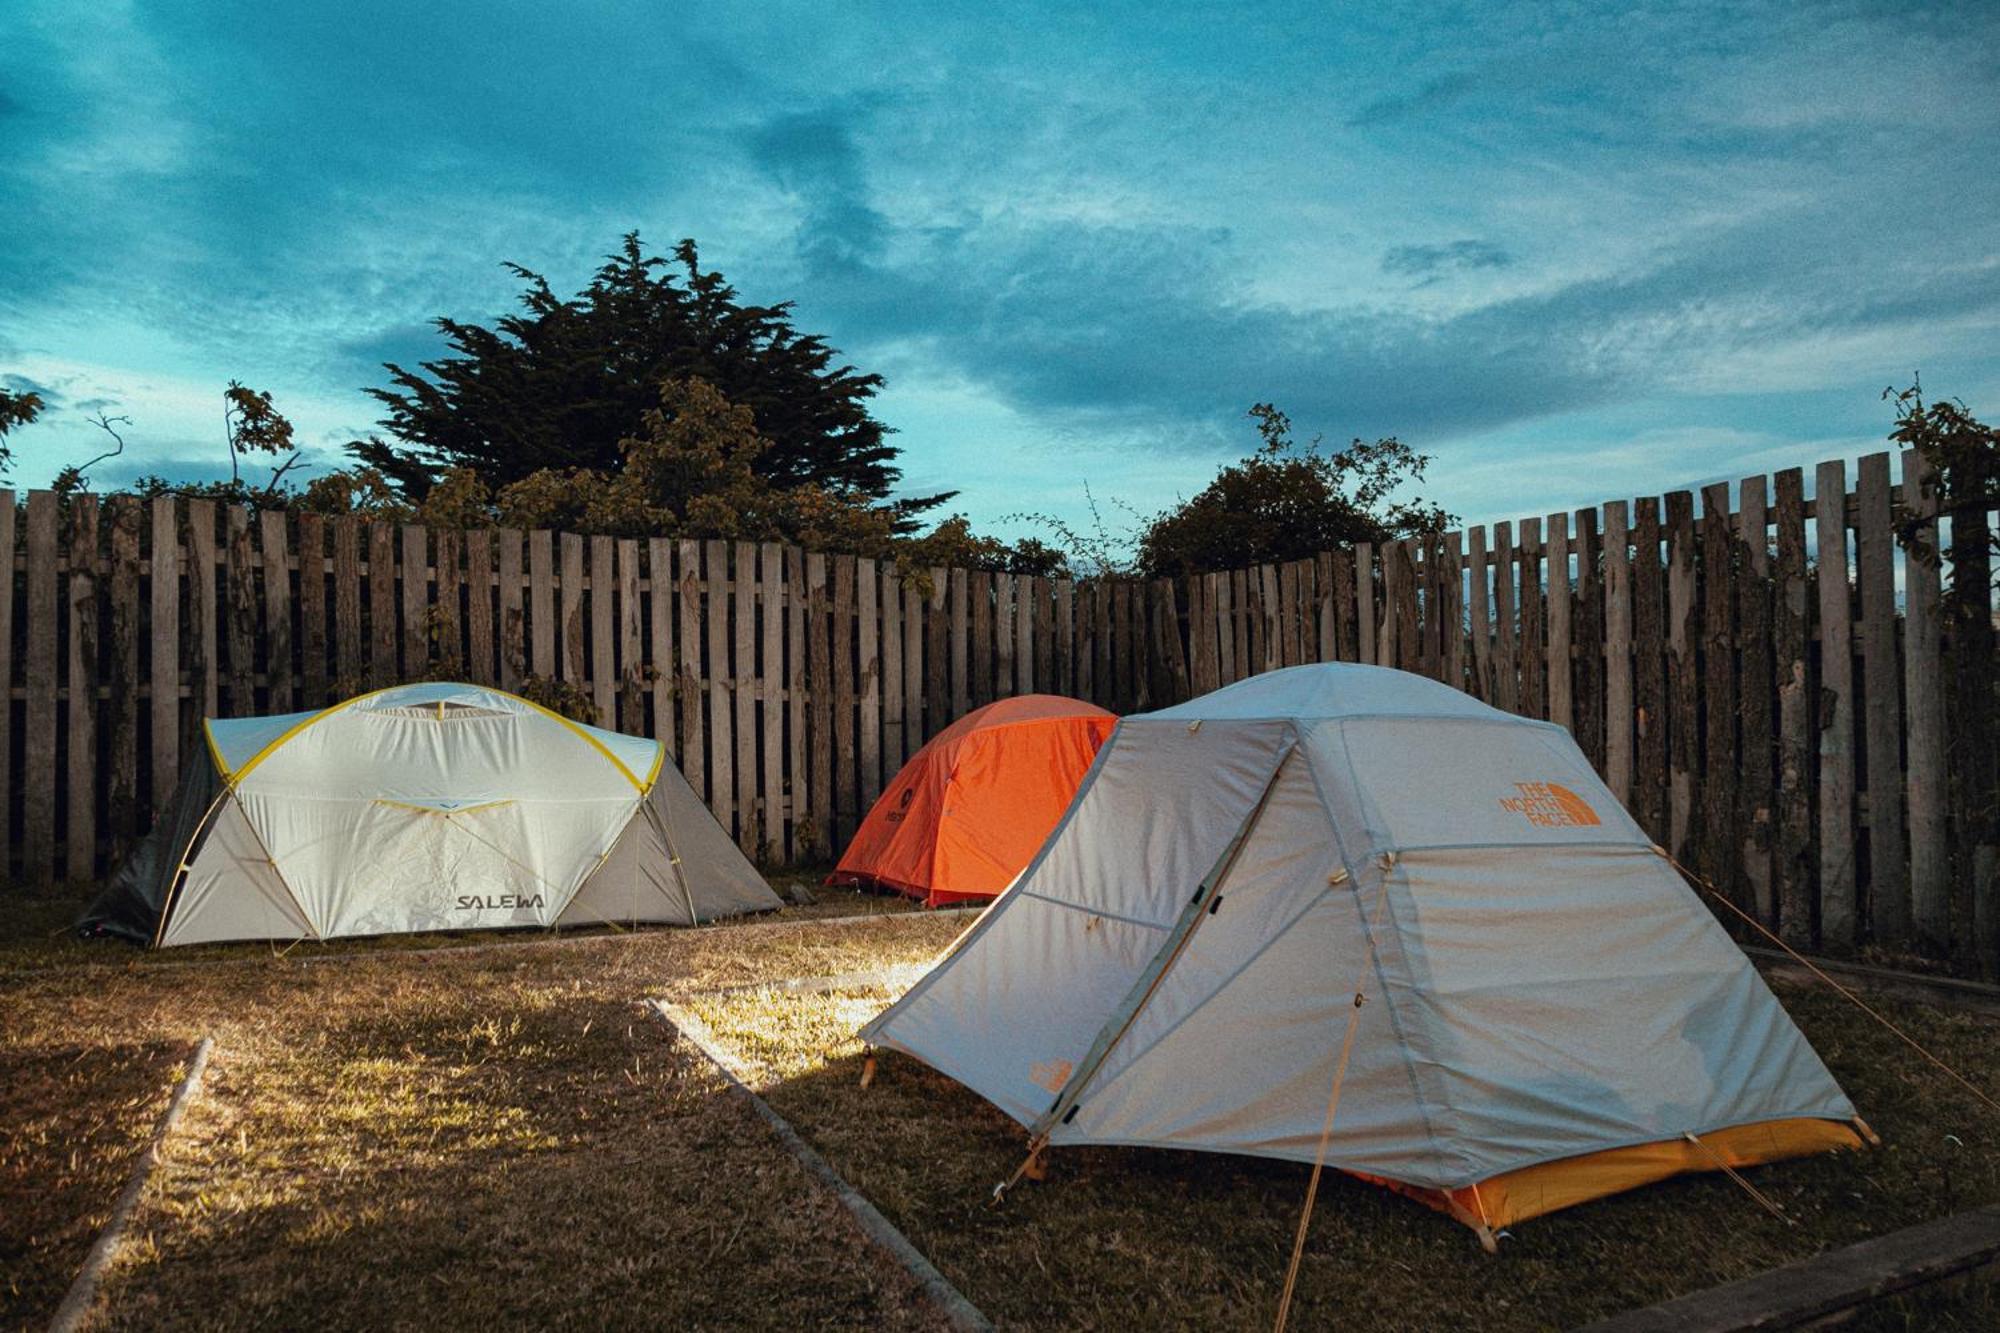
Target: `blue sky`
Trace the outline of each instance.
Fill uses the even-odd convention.
[[[1024,509],[1080,517],[1085,488],[1149,511],[1193,491],[1255,440],[1244,410],[1268,399],[1329,440],[1393,433],[1434,456],[1430,493],[1471,520],[1516,516],[1871,450],[1890,422],[1879,390],[1921,367],[1927,385],[2000,416],[2000,5],[1671,5],[1628,14],[1606,5],[835,5],[356,0],[335,4],[12,0],[0,13],[0,377],[43,387],[53,411],[15,437],[18,485],[97,451],[90,411],[129,414],[129,457],[99,472],[101,490],[145,470],[185,476],[226,472],[220,390],[233,377],[270,390],[326,464],[377,415],[361,390],[436,347],[431,316],[491,319],[516,292],[499,261],[526,263],[570,291],[630,227],[661,249],[688,235],[749,299],[797,301],[799,322],[889,381],[877,414],[897,429],[910,489],[961,488],[960,508],[995,530]]]

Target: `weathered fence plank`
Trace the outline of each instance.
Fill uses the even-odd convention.
[[[926,737],[925,704],[925,673],[924,660],[926,648],[925,597],[915,578],[904,580],[898,578],[901,585],[903,658],[904,746],[906,758],[915,754]]]
[[[1525,716],[1540,719],[1546,716],[1547,677],[1549,662],[1544,636],[1544,607],[1541,573],[1542,548],[1541,521],[1533,517],[1520,520],[1517,560],[1519,583],[1521,670],[1518,709]]]
[[[1700,677],[1697,669],[1695,543],[1692,493],[1681,490],[1665,496],[1667,556],[1667,661],[1668,677],[1667,722],[1670,752],[1669,803],[1669,849],[1676,858],[1687,861],[1694,806],[1694,776],[1699,760],[1698,726]]]
[[[21,845],[11,821],[14,770],[12,765],[13,693],[15,686],[15,565],[17,545],[18,497],[11,488],[0,488],[0,569],[0,649],[0,882],[13,873],[13,860]]]
[[[80,494],[69,497],[69,537],[68,546],[66,715],[67,727],[66,877],[72,881],[88,880],[94,873],[98,803],[95,780],[97,764],[98,664],[98,506],[96,496]],[[241,529],[247,538],[247,518]]]
[[[973,684],[971,678],[971,585],[968,570],[955,568],[950,571],[947,595],[950,606],[950,662],[952,701],[951,713],[954,719],[965,714],[973,707]]]
[[[684,539],[678,542],[675,553],[675,609],[678,620],[678,663],[675,677],[679,711],[682,768],[698,796],[708,803],[710,789],[708,771],[711,756],[705,712],[704,629],[701,570],[702,543]]]
[[[1835,460],[1817,465],[1815,487],[1815,514],[1820,635],[1819,741],[1819,867],[1821,947],[1847,950],[1860,944],[1855,811],[1856,792],[1852,604],[1845,502],[1845,465]]]
[[[563,533],[558,536],[558,589],[561,600],[558,641],[558,668],[562,680],[590,696],[587,648],[587,587],[585,571],[586,540],[578,534]]]
[[[1038,577],[1033,580],[1034,652],[1036,691],[1046,693],[1056,691],[1054,660],[1055,637],[1054,630],[1054,584],[1049,578]]]
[[[1863,702],[1863,766],[1869,852],[1868,921],[1876,945],[1903,946],[1910,936],[1910,907],[1902,805],[1903,777],[1900,751],[1902,673],[1897,660],[1892,487],[1888,454],[1878,453],[1861,458],[1858,468],[1856,566],[1861,621],[1862,679],[1857,697]]]
[[[138,775],[140,683],[139,667],[141,567],[141,502],[137,496],[119,495],[108,501],[109,552],[108,589],[110,602],[109,643],[104,646],[105,683],[108,687],[104,711],[108,773],[104,802],[106,849],[113,865],[125,855],[140,832]]]
[[[365,685],[369,670],[368,641],[365,624],[361,521],[351,515],[333,518],[333,570],[332,575],[335,639],[333,686],[342,695],[357,693]]]
[[[785,804],[785,703],[783,550],[778,543],[766,542],[758,546],[759,577],[758,584],[761,649],[759,655],[759,682],[761,761],[758,844],[761,859],[788,856],[787,815]]]
[[[645,707],[646,655],[642,641],[643,625],[641,598],[642,577],[639,546],[637,539],[623,538],[616,543],[618,658],[616,670],[618,715],[617,728],[629,734],[655,735],[648,726]]]
[[[950,712],[951,686],[949,673],[951,650],[949,641],[948,576],[944,567],[933,567],[928,571],[929,593],[923,598],[924,654],[922,691],[924,700],[924,738],[926,742],[945,727],[955,715]]]
[[[450,529],[440,529],[433,534],[432,579],[427,610],[426,638],[427,658],[426,673],[436,678],[461,679],[466,672],[461,595],[460,553],[463,533]]]
[[[848,824],[851,831],[880,796],[884,779],[882,768],[883,734],[879,599],[880,587],[879,567],[873,560],[856,563],[856,620],[858,631],[856,685],[858,698],[859,784],[856,803],[849,811]]]
[[[858,799],[859,750],[857,742],[856,590],[856,559],[851,556],[833,556],[832,655],[834,677],[833,734],[833,761],[838,827],[837,842],[844,847],[858,825]]]
[[[400,606],[402,627],[399,658],[400,680],[417,680],[427,671],[430,628],[426,621],[429,598],[429,559],[427,529],[420,525],[408,524],[401,527]]]
[[[1603,508],[1604,522],[1602,545],[1604,620],[1605,631],[1601,651],[1604,668],[1604,773],[1607,784],[1620,803],[1631,805],[1634,745],[1633,720],[1633,664],[1631,655],[1633,614],[1629,522],[1626,501],[1609,501]],[[1551,563],[1557,560],[1556,524],[1567,526],[1567,515],[1551,516]],[[1559,556],[1566,570],[1568,560],[1566,535]],[[1551,581],[1552,620],[1557,597],[1553,575]],[[1599,653],[1599,646],[1586,640],[1586,652]],[[1564,624],[1565,657],[1570,626]],[[1569,599],[1566,588],[1560,600],[1567,605]],[[1561,674],[1569,675],[1567,661]]]
[[[728,545],[718,539],[701,542],[701,593],[705,600],[704,618],[708,707],[706,740],[710,771],[707,795],[709,806],[724,830],[734,836],[736,815],[735,747],[732,690],[734,675],[731,654]]]
[[[179,779],[181,715],[181,545],[178,504],[172,496],[160,496],[151,501],[150,658],[150,807],[157,814],[164,811]],[[11,612],[14,505],[11,491],[0,494],[0,548],[8,557],[6,594],[0,601],[0,682],[11,682],[7,655],[12,643]],[[7,776],[0,772],[0,833],[5,833]],[[6,718],[0,716],[0,757],[8,754]],[[0,761],[0,771],[11,765]],[[11,713],[11,705],[0,712]]]
[[[532,669],[528,655],[528,636],[530,629],[524,613],[524,589],[523,568],[525,536],[520,530],[502,528],[493,532],[496,562],[496,630],[497,678],[503,689],[515,690],[520,687],[521,677]],[[546,637],[549,625],[543,620],[540,633]]]
[[[465,634],[467,657],[466,677],[474,683],[485,684],[498,683],[501,677],[496,664],[495,608],[493,548],[496,533],[491,529],[482,528],[466,531],[462,545],[464,561],[463,582],[465,601]]]
[[[1951,942],[1950,870],[1947,843],[1948,790],[1945,757],[1945,705],[1942,672],[1941,578],[1937,499],[1930,484],[1931,469],[1921,453],[1911,449],[1901,455],[1904,512],[1910,527],[1904,561],[1905,606],[1904,683],[1907,728],[1905,789],[1908,811],[1909,879],[1916,948],[1934,958],[1948,955]]]
[[[558,675],[560,645],[564,636],[556,615],[555,582],[554,533],[538,528],[527,533],[529,578],[528,595],[529,672],[545,681],[554,680]]]
[[[225,714],[234,717],[256,716],[259,711],[254,689],[256,648],[259,627],[256,588],[256,557],[253,549],[249,511],[232,505],[226,512],[226,525],[229,538],[226,549],[225,587],[227,596],[225,624],[228,665],[228,694]]]
[[[1636,819],[1655,841],[1665,846],[1670,837],[1666,815],[1668,766],[1667,751],[1664,581],[1660,557],[1660,505],[1656,497],[1643,497],[1634,502],[1631,580],[1634,762],[1631,806]]]
[[[301,709],[321,708],[330,702],[329,679],[326,520],[319,514],[303,513],[298,516],[298,585],[299,705]]]
[[[1582,641],[1595,647],[1576,662],[1573,702],[1574,734],[1587,759],[1601,773],[1605,766],[1606,733],[1605,692],[1605,659],[1601,648],[1605,635],[1605,611],[1599,555],[1598,515],[1596,509],[1575,510],[1573,544],[1578,564],[1575,608],[1572,615],[1573,629]]]
[[[1013,578],[1014,656],[1014,694],[1033,694],[1040,688],[1036,657],[1035,579],[1022,574]]]
[[[265,662],[266,690],[262,710],[273,714],[292,711],[295,680],[293,667],[289,533],[286,514],[280,510],[265,510],[258,515],[264,614],[262,641]]]
[[[1467,561],[1470,597],[1468,635],[1472,651],[1471,694],[1490,703],[1493,698],[1494,678],[1490,585],[1487,545],[1487,529],[1483,526],[1474,526],[1467,531]]]
[[[1702,868],[1719,888],[1743,907],[1743,868],[1739,859],[1736,782],[1738,777],[1737,730],[1739,716],[1736,668],[1734,549],[1728,485],[1720,483],[1704,488],[1701,529],[1702,653],[1704,738],[1701,793],[1703,839],[1698,842]]]
[[[904,645],[902,595],[898,574],[894,562],[880,562],[877,576],[880,580],[882,739],[882,783],[885,790],[908,757],[905,705]]]
[[[598,725],[617,730],[617,675],[615,663],[616,637],[614,607],[617,573],[615,567],[616,540],[607,536],[592,536],[588,542],[588,571],[585,591],[587,622],[586,641],[588,669],[585,679]]]
[[[672,540],[661,536],[647,539],[647,584],[643,595],[647,637],[646,672],[651,705],[651,735],[662,742],[670,762],[681,762],[684,753],[677,725],[676,701],[679,672],[675,643],[677,624]]]
[[[1009,696],[1021,692],[1017,689],[1014,663],[1017,634],[1015,623],[1016,576],[998,572],[993,576],[993,621],[995,698]]]
[[[1519,663],[1517,606],[1515,597],[1514,530],[1511,522],[1493,524],[1493,556],[1495,632],[1493,696],[1490,701],[1505,711],[1517,711],[1519,704]]]
[[[786,761],[783,778],[789,818],[785,847],[786,859],[799,859],[812,851],[814,829],[808,725],[808,642],[807,613],[811,595],[807,581],[805,551],[796,547],[785,547],[784,560]]]
[[[1056,693],[1074,697],[1075,691],[1074,582],[1069,579],[1060,579],[1054,583],[1054,643],[1057,675],[1053,687]],[[962,711],[955,710],[954,718]]]
[[[22,842],[23,876],[31,885],[45,890],[55,879],[56,795],[60,784],[52,775],[57,749],[59,665],[57,656],[58,614],[58,497],[50,491],[29,492],[25,526],[24,677],[26,703],[23,735],[25,756],[36,776],[21,784],[24,810]]]
[[[760,687],[757,665],[757,544],[745,540],[732,543],[733,567],[732,597],[734,630],[731,699],[733,707],[736,834],[740,848],[755,858],[761,839],[759,798],[757,717]]]
[[[833,725],[835,688],[832,682],[832,650],[827,555],[814,551],[806,556],[808,639],[808,676],[811,683],[810,710],[810,800],[814,831],[809,853],[822,861],[831,855],[834,837]]]
[[[206,749],[201,732],[204,719],[219,715],[220,667],[217,649],[219,619],[216,510],[211,500],[190,500],[187,505],[188,543],[186,566],[187,578],[187,621],[186,660],[191,692],[191,705],[184,714],[184,728],[179,746],[182,756],[192,756]]]
[[[1774,511],[1777,555],[1774,571],[1773,628],[1774,673],[1778,712],[1777,782],[1773,842],[1773,891],[1777,909],[1777,928],[1785,942],[1799,949],[1814,947],[1811,889],[1813,875],[1810,791],[1813,759],[1811,729],[1813,710],[1810,687],[1808,579],[1802,470],[1794,468],[1776,474]]]
[[[1766,926],[1776,923],[1776,908],[1771,856],[1772,852],[1775,739],[1770,559],[1765,478],[1745,478],[1739,486],[1738,563],[1735,579],[1740,703],[1735,755],[1730,760],[1738,781],[1739,858],[1750,904]]]
[[[971,627],[972,707],[980,707],[995,700],[995,579],[993,574],[983,571],[973,571],[968,574],[968,595],[970,599]]]

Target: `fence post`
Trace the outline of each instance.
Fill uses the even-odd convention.
[[[1775,479],[1777,558],[1773,633],[1778,700],[1778,775],[1775,888],[1779,930],[1784,941],[1800,949],[1813,945],[1811,890],[1813,884],[1811,802],[1813,702],[1809,687],[1809,612],[1802,469],[1779,472]]]
[[[1941,677],[1941,575],[1937,507],[1929,465],[1918,450],[1901,453],[1904,513],[1912,523],[1904,558],[1905,602],[1904,682],[1907,714],[1907,798],[1912,915],[1917,949],[1934,958],[1949,955],[1951,939],[1950,882],[1946,818],[1947,802],[1944,701]]]
[[[1847,493],[1844,463],[1833,461],[1820,463],[1816,469],[1815,513],[1821,641],[1819,707],[1820,920],[1823,947],[1845,949],[1859,945],[1855,805],[1853,631],[1846,511]]]

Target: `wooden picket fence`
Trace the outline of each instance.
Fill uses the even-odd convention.
[[[1992,967],[2000,930],[1976,812],[1956,809],[1946,769],[1954,745],[1994,743],[1950,714],[1951,645],[1939,629],[1939,571],[1898,548],[1891,525],[1920,463],[1879,454],[1861,460],[1852,493],[1843,463],[1820,464],[1810,499],[1800,469],[1723,486],[1642,499],[1183,580],[1053,580],[957,569],[899,570],[895,564],[766,544],[423,527],[125,496],[0,495],[0,543],[14,574],[0,603],[0,756],[8,874],[30,886],[98,876],[145,829],[198,745],[200,717],[298,711],[401,679],[459,678],[519,689],[527,679],[564,682],[588,696],[602,725],[662,738],[717,817],[751,851],[774,863],[829,860],[907,756],[958,715],[998,697],[1036,691],[1078,695],[1124,713],[1164,705],[1266,670],[1319,660],[1375,661],[1437,677],[1506,709],[1565,724],[1653,837],[1797,944],[1839,950],[1875,943]]]

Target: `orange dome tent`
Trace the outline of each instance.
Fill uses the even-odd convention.
[[[1115,715],[1086,702],[1055,695],[1028,695],[1001,700],[968,713],[937,734],[904,765],[866,817],[828,882],[845,884],[876,883],[924,900],[928,907],[996,897],[1027,865],[1059,820],[1116,721]]]

